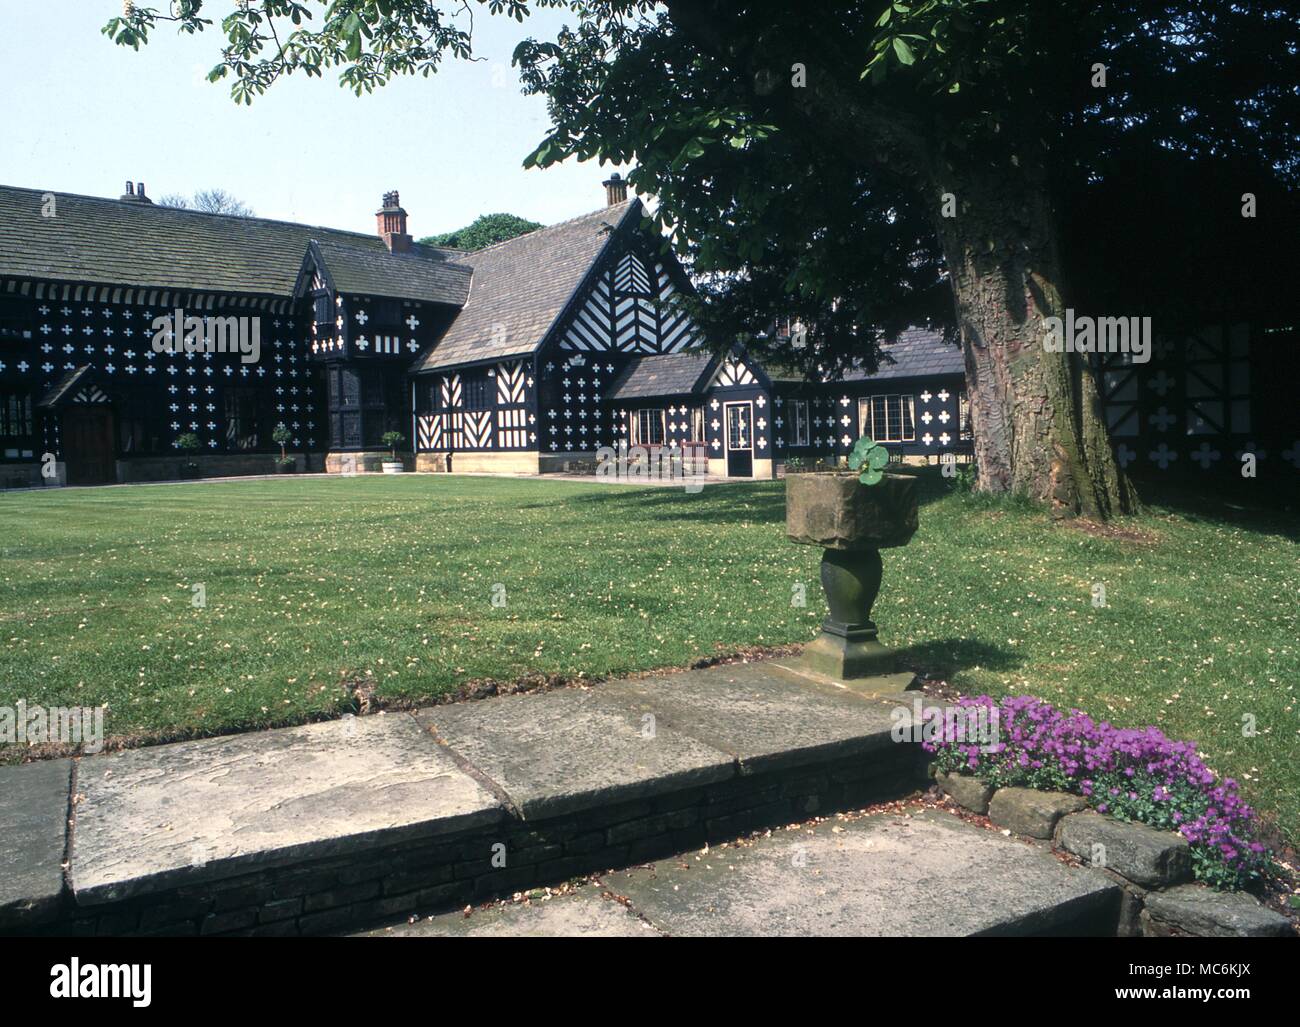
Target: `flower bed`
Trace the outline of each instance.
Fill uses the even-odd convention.
[[[1272,862],[1266,848],[1254,839],[1254,813],[1239,797],[1234,779],[1219,780],[1197,755],[1195,743],[1170,740],[1158,728],[1122,729],[1077,710],[1062,711],[1033,696],[1013,696],[998,701],[986,696],[962,699],[963,717],[947,718],[924,743],[941,771],[969,773],[996,787],[1018,786],[1080,794],[1099,813],[1180,833],[1191,846],[1195,877],[1217,888],[1239,889],[1263,876]],[[984,743],[962,730],[962,721],[973,722],[977,716],[996,725],[995,733]]]

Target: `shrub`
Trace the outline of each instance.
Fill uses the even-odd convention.
[[[1169,740],[1158,728],[1123,729],[1093,718],[1079,710],[1062,711],[1033,696],[1006,697],[999,702],[985,695],[961,700],[964,707],[984,707],[988,718],[996,717],[997,732],[990,743],[983,745],[953,728],[971,718],[963,716],[939,726],[924,744],[942,771],[970,773],[996,787],[1019,786],[1081,794],[1097,812],[1179,833],[1190,843],[1195,877],[1217,888],[1241,888],[1265,875],[1272,861],[1265,847],[1254,840],[1254,812],[1239,797],[1234,779],[1219,780],[1197,755],[1195,743]]]
[[[952,491],[969,494],[974,491],[977,481],[977,468],[973,462],[957,466],[950,480]]]

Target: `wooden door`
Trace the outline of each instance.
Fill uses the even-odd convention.
[[[66,463],[68,484],[81,485],[116,483],[114,435],[114,421],[111,409],[107,406],[71,407],[63,416],[62,445]]]

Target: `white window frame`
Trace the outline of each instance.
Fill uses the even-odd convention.
[[[646,446],[664,445],[666,440],[665,410],[661,408],[637,408],[633,413],[631,432],[633,445]],[[658,441],[644,438],[645,433],[642,429],[643,415],[657,416],[660,437]]]
[[[915,416],[915,397],[911,394],[877,394],[859,398],[859,433],[881,443],[907,443],[916,441]],[[876,425],[875,410],[877,400],[883,404],[883,424]],[[897,430],[891,429],[890,420],[896,404]]]
[[[809,400],[794,399],[789,402],[788,412],[790,420],[790,431],[789,442],[790,446],[805,447],[810,446],[810,419]]]

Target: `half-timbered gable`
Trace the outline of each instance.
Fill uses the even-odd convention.
[[[381,450],[383,434],[394,430],[409,437],[413,410],[407,372],[411,360],[444,331],[468,296],[471,269],[450,259],[457,252],[428,247],[410,247],[398,252],[314,239],[309,243],[295,287],[295,296],[310,312],[305,346],[309,360],[323,369],[325,382],[327,469],[356,468],[355,454]],[[403,211],[397,225],[404,232]]]
[[[618,444],[622,427],[612,412],[608,389],[630,364],[648,354],[680,353],[699,340],[693,325],[672,299],[690,284],[674,259],[663,253],[659,236],[645,227],[639,200],[614,202],[602,210],[455,258],[473,269],[468,300],[454,321],[412,370],[427,382],[417,389],[417,416],[422,465],[438,468],[536,470]],[[495,406],[478,398],[492,393],[475,384],[489,377],[496,382]]]

